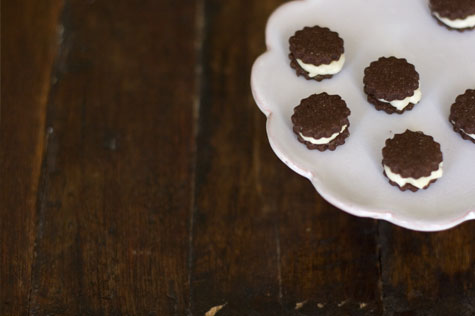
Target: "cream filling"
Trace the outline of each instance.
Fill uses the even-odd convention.
[[[470,137],[475,140],[475,134],[470,134],[466,132],[462,129],[460,129],[464,134]]]
[[[394,107],[400,111],[404,109],[406,107],[411,103],[416,104],[421,100],[422,94],[420,88],[419,88],[415,90],[413,95],[402,100],[397,100],[389,101],[382,99],[378,99],[379,101],[387,103]]]
[[[384,169],[387,176],[390,180],[396,183],[401,187],[407,184],[410,184],[420,189],[422,189],[426,186],[433,180],[442,177],[443,173],[442,167],[444,162],[440,162],[438,170],[432,172],[429,176],[416,179],[414,178],[406,178],[402,177],[398,174],[392,172],[388,166],[384,165]]]
[[[475,140],[475,134],[470,134],[465,131],[462,129],[459,130],[461,131],[466,135],[470,137]],[[455,122],[451,121],[451,122],[455,127]]]
[[[464,19],[458,19],[452,20],[447,18],[441,17],[438,13],[434,12],[435,17],[445,24],[452,28],[459,29],[475,27],[475,15],[473,15],[469,16]]]
[[[340,132],[335,133],[329,137],[327,138],[323,137],[318,139],[316,139],[312,137],[307,137],[300,133],[299,134],[304,140],[316,145],[322,145],[330,143],[333,140],[344,131],[347,127],[347,125],[344,125],[340,131]]]
[[[331,62],[330,64],[321,64],[323,65],[316,66],[312,64],[307,64],[302,61],[303,60],[297,59],[296,59],[301,68],[307,72],[308,72],[309,77],[314,77],[320,75],[332,75],[337,73],[340,72],[345,62],[345,58],[344,54],[342,54],[339,59],[339,60]]]

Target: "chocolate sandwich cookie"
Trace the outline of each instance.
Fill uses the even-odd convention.
[[[382,151],[383,158],[382,162],[385,176],[389,179],[390,184],[399,187],[401,191],[410,190],[414,192],[420,189],[425,189],[443,175],[443,156],[440,148],[440,144],[434,141],[433,137],[426,135],[421,132],[416,132],[407,130],[403,133],[394,135],[393,139],[387,139],[384,147]]]
[[[332,151],[338,146],[344,144],[346,139],[349,135],[349,128],[350,124],[348,117],[351,112],[346,103],[339,95],[330,95],[326,93],[314,94],[306,98],[301,100],[300,104],[294,108],[294,113],[291,118],[293,125],[293,130],[296,134],[300,142],[306,145],[308,149],[316,149],[320,151],[324,151],[328,149]]]
[[[401,59],[394,57],[382,57],[371,63],[364,71],[364,90],[367,95],[368,102],[374,105],[377,110],[382,110],[389,114],[396,113],[401,114],[405,111],[411,110],[420,100],[422,96],[419,84],[419,75],[413,64],[408,63],[406,59]]]
[[[466,31],[475,29],[475,1],[471,0],[431,0],[429,5],[433,15],[440,25],[444,26],[450,30]]]
[[[450,122],[453,126],[454,131],[460,134],[463,139],[469,140],[475,143],[475,89],[468,89],[465,93],[457,97],[454,104],[452,104],[449,119]]]
[[[341,71],[345,61],[344,50],[344,43],[337,33],[325,27],[314,26],[312,27],[305,27],[301,30],[297,31],[289,40],[289,45],[290,53],[289,55],[291,67],[296,70],[297,76],[303,76],[307,79],[313,79],[319,81],[330,78],[335,74]]]

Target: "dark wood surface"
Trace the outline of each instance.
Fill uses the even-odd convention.
[[[131,1],[123,0],[28,0],[2,1],[1,16],[0,217],[0,315],[206,315],[274,315],[475,315],[475,222],[468,222],[448,231],[435,233],[412,232],[382,221],[358,218],[337,210],[318,195],[308,181],[292,172],[272,153],[265,134],[265,118],[256,107],[249,88],[250,67],[255,58],[265,50],[264,33],[266,18],[283,0],[200,0],[192,1],[158,0]]]

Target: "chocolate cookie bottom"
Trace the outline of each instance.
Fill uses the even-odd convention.
[[[466,133],[462,131],[463,130],[459,128],[455,125],[453,125],[453,130],[459,134],[463,139],[468,140],[475,144],[475,139],[471,138],[470,136],[466,135]]]

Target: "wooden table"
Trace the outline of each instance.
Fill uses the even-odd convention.
[[[213,314],[224,304],[218,315],[475,315],[475,221],[444,232],[422,233],[402,229],[386,222],[352,217],[326,203],[314,190],[310,183],[287,168],[271,151],[265,132],[265,119],[253,101],[249,87],[250,68],[255,58],[264,51],[264,28],[267,17],[283,0],[139,0],[4,0],[1,11],[1,92],[0,157],[1,315],[198,315]]]

